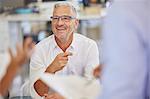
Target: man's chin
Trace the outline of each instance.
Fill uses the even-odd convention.
[[[63,34],[67,32],[63,30],[59,30],[56,32],[60,34],[61,32]]]
[[[59,40],[64,42],[65,40],[66,42],[66,36],[64,35],[60,35],[56,37],[59,39]]]

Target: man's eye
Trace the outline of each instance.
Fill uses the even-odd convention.
[[[59,18],[55,17],[52,19],[56,20]]]
[[[65,17],[62,19],[66,20],[69,20],[69,17]]]

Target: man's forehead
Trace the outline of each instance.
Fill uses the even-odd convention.
[[[63,12],[64,11],[72,12],[70,11],[72,10],[70,6],[60,5],[62,6],[59,6],[55,8],[54,7],[54,12],[58,11],[58,10]]]
[[[54,13],[53,11],[54,16],[56,14],[62,14],[73,15],[73,13],[71,7],[62,5],[63,6],[59,6],[55,8],[54,9]]]

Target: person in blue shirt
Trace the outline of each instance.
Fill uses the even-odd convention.
[[[108,15],[106,17],[103,34],[103,53],[104,65],[101,77],[101,81],[103,86],[102,91],[102,92],[98,98],[99,99],[150,99],[150,0],[115,0],[108,11]]]

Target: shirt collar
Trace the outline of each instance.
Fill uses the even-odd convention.
[[[58,47],[58,46],[55,40],[54,33],[52,36],[52,40],[51,41],[53,42],[49,44],[53,44],[51,45],[53,49],[59,48]]]
[[[73,36],[73,40],[70,46],[72,49],[75,49],[77,46],[76,47],[77,43],[76,33],[74,33]]]
[[[77,42],[78,41],[76,35],[76,33],[74,33],[73,36],[73,40],[70,46],[69,45],[69,50],[70,48],[74,50],[76,48]],[[52,35],[53,48],[53,49],[58,48],[59,48],[59,47],[56,42],[54,35]]]

